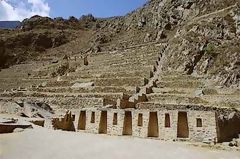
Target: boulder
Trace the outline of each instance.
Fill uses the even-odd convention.
[[[160,41],[162,39],[168,38],[167,37],[163,30],[160,30],[157,34],[156,41]]]
[[[197,89],[195,92],[195,96],[203,96],[204,94],[203,90],[201,89]]]
[[[39,85],[42,87],[46,87],[47,86],[47,82],[43,82],[43,83]]]
[[[238,145],[238,141],[235,139],[233,139],[229,144],[230,147],[237,147]]]
[[[93,87],[94,86],[94,82],[88,82],[86,83],[76,83],[72,86],[70,87],[73,88],[86,88]]]
[[[23,132],[25,130],[22,128],[15,128],[13,131],[14,133]]]
[[[147,33],[144,39],[144,42],[150,42],[151,40],[151,34]]]

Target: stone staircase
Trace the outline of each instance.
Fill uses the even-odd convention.
[[[154,63],[152,67],[152,70],[149,71],[149,76],[148,78],[144,78],[143,82],[143,86],[139,86],[139,84],[136,88],[136,93],[134,94],[130,97],[125,97],[121,99],[119,99],[117,103],[117,107],[122,108],[133,108],[135,107],[137,103],[143,102],[147,102],[148,101],[147,96],[147,94],[149,94],[153,93],[153,88],[158,86],[157,85],[158,77],[160,76],[161,72],[161,60],[167,47],[167,45],[165,44],[160,45],[162,48],[157,57],[157,59]]]

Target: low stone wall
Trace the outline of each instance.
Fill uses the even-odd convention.
[[[32,126],[30,123],[29,125],[25,124],[6,124],[0,123],[0,134],[3,133],[11,133],[15,130],[13,129],[19,128],[24,129],[28,128],[32,128]]]
[[[103,133],[111,135],[129,135],[144,138],[151,137],[159,139],[168,140],[176,140],[179,138],[185,138],[186,140],[199,141],[206,141],[212,142],[216,141],[217,137],[217,133],[216,116],[215,112],[212,112],[188,110],[181,111],[175,110],[158,110],[136,109],[86,109],[80,111],[79,119],[77,129],[79,130],[80,128],[79,125],[85,125],[85,127],[81,127],[81,130],[85,131],[89,133]],[[179,118],[181,113],[186,114],[185,117],[183,114],[183,119]]]
[[[54,129],[59,129],[67,131],[75,131],[74,123],[75,119],[75,115],[71,115],[73,114],[71,112],[67,112],[63,118],[53,118],[52,121],[52,125]]]
[[[102,98],[98,98],[72,97],[48,97],[44,98],[28,97],[17,97],[13,98],[10,98],[0,99],[0,111],[3,112],[12,112],[15,110],[9,110],[9,108],[5,108],[6,106],[4,105],[7,105],[8,107],[9,104],[14,105],[16,101],[31,101],[35,102],[36,101],[44,103],[47,103],[48,105],[57,107],[57,109],[74,109],[98,107],[102,107],[104,103],[104,99]],[[8,105],[6,104],[9,103]]]
[[[46,103],[55,104],[53,105],[58,105],[60,109],[61,108],[72,109],[92,107],[96,107],[103,106],[103,99],[101,98],[87,98],[71,97],[65,97],[63,98],[51,98],[46,99]]]
[[[37,125],[43,127],[44,127],[45,120],[30,120],[29,122],[34,123],[32,124]]]

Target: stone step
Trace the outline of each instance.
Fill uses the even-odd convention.
[[[208,102],[204,100],[200,97],[191,96],[187,96],[183,94],[174,95],[170,94],[149,94],[151,95],[147,95],[149,103],[150,102],[155,102],[165,104],[201,104],[205,105],[209,103]]]
[[[96,87],[97,86],[142,86],[144,84],[143,79],[144,78],[134,77],[130,77],[128,78],[125,77],[121,78],[102,78],[94,79],[94,81],[93,81]]]
[[[207,96],[205,95],[212,96],[219,96],[223,95],[228,96],[232,96],[240,94],[240,90],[239,89],[223,88],[212,87],[198,88],[179,87],[179,88],[170,87],[166,87],[160,88],[154,87],[153,89],[153,93],[170,94],[182,94],[197,95],[197,92],[200,91],[202,92],[202,95]]]
[[[117,71],[128,70],[139,70],[152,67],[152,66],[154,63],[154,62],[152,63],[130,63],[132,64],[127,63],[123,64],[125,63],[112,65],[105,64],[107,65],[97,65],[91,66],[91,65],[78,68],[77,71],[82,71],[80,72],[87,71],[102,71],[106,72],[113,70]]]
[[[23,101],[40,101],[44,103],[47,103],[53,110],[64,109],[71,109],[90,108],[94,108],[103,107],[104,103],[104,102],[103,98],[99,98],[93,97],[94,98],[89,98],[83,97],[85,98],[77,97],[47,97],[43,98],[35,97],[15,97],[14,99],[10,97],[11,98],[1,98],[0,96],[0,101],[3,102],[10,102],[15,103],[15,102],[20,100]],[[7,108],[5,109],[10,109],[8,108]],[[1,111],[3,111],[2,109]]]
[[[204,79],[204,77],[198,76],[200,77],[190,75],[186,75],[173,72],[163,72],[161,75],[160,79],[164,81],[168,81],[183,80],[187,80],[198,81]]]
[[[144,78],[134,77],[123,77],[119,78],[106,78],[84,79],[80,79],[73,81],[52,81],[47,83],[46,86],[47,87],[71,87],[73,84],[78,83],[82,83],[93,82],[94,84],[94,86],[126,86],[126,87],[130,86],[134,87],[135,86],[142,86],[144,84],[143,79]]]
[[[90,60],[88,61],[89,63],[88,67],[94,68],[98,67],[102,67],[101,68],[105,66],[119,66],[119,65],[123,67],[124,66],[140,65],[144,64],[145,65],[150,65],[154,64],[154,61],[155,63],[157,57],[142,59],[137,59],[131,60],[136,57],[130,57],[130,59],[115,61],[116,62],[112,61],[107,62],[105,61],[92,61]],[[82,66],[84,65],[80,65],[78,66]]]
[[[157,54],[158,49],[155,49],[155,48],[152,50],[148,48],[144,49],[146,50],[142,49],[138,49],[132,50],[131,49],[123,51],[117,51],[113,53],[105,52],[107,53],[102,53],[94,54],[89,57],[89,59],[95,61],[99,61],[99,59],[110,62],[115,59],[118,60],[130,59],[134,57],[134,58],[139,59],[137,58],[144,59],[146,57],[155,57]]]
[[[23,79],[19,79],[11,78],[13,79],[7,78],[8,79],[1,78],[0,81],[1,85],[0,83],[0,88],[1,90],[5,90],[18,89],[19,87],[24,88],[28,88],[32,86],[33,85],[39,85],[47,81],[49,81],[44,79],[44,80]]]
[[[196,90],[195,88],[171,88],[167,87],[163,88],[154,88],[156,87],[152,88],[153,92],[154,93],[169,94],[194,94]]]
[[[124,56],[120,58],[112,57],[111,59],[105,60],[107,59],[101,60],[99,60],[99,58],[94,59],[90,57],[89,60],[89,64],[92,65],[111,65],[125,63],[130,63],[128,64],[139,62],[137,63],[147,62],[151,62],[156,60],[157,56],[155,55],[151,56],[146,55],[144,56],[128,56],[130,57]]]
[[[62,87],[51,87],[35,88],[31,89],[31,91],[42,92],[59,93],[69,92],[70,93],[118,93],[133,94],[135,91],[135,87],[130,87],[124,88],[126,87],[110,86],[103,86],[105,87],[97,86],[92,86],[94,87],[84,88],[80,88]]]
[[[43,87],[67,87],[72,86],[71,81],[63,81],[51,80],[53,81],[49,81],[45,84],[47,85]]]
[[[123,72],[121,71],[126,70],[127,73],[127,70],[131,71],[135,71],[140,70],[145,71],[149,73],[150,69],[151,71],[153,67],[152,65],[145,65],[143,66],[138,66],[132,67],[134,66],[120,67],[113,67],[109,66],[104,68],[105,69],[98,69],[100,68],[93,69],[83,68],[77,69],[77,73],[81,73],[86,74],[86,73],[93,74],[101,74],[107,72]]]
[[[149,75],[149,71],[139,70],[134,70],[130,71],[126,70],[127,71],[113,72],[104,72],[98,73],[100,72],[93,74],[92,72],[91,74],[89,73],[78,72],[70,73],[70,75],[68,76],[62,76],[61,79],[64,80],[74,80],[82,78],[101,78],[118,77],[137,77],[141,78],[148,77]]]
[[[3,78],[19,78],[28,77],[28,73],[34,73],[34,69],[38,68],[38,66],[41,67],[39,66],[43,65],[38,62],[34,62],[34,64],[21,64],[12,66],[6,69],[1,69],[0,73],[0,77]]]
[[[238,103],[240,103],[240,100],[239,95],[234,95],[236,94],[230,95],[210,95],[196,96],[188,94],[168,94],[155,93],[147,95],[149,103],[150,102],[155,102],[165,104],[199,104],[212,106],[223,107],[240,109],[240,107]]]
[[[118,99],[123,97],[123,93],[69,93],[67,92],[63,93],[59,93],[41,92],[12,92],[10,93],[4,93],[0,94],[0,98],[2,99],[5,98],[9,98],[13,99],[18,98],[55,98],[67,98],[71,97],[82,98],[103,98],[104,100],[104,105],[116,105],[117,98]]]
[[[158,89],[159,88],[200,88],[204,86],[204,85],[201,81],[195,80],[182,80],[170,81],[172,80],[166,81],[168,80],[164,81],[161,78],[161,80],[157,82]]]

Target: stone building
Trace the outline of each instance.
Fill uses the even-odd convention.
[[[232,138],[237,137],[240,132],[240,113],[236,111],[227,109],[220,109],[209,107],[198,106],[170,105],[153,105],[149,103],[149,105],[139,103],[137,109],[131,108],[123,109],[101,108],[83,109],[75,113],[76,119],[74,122],[75,129],[78,131],[83,131],[88,133],[103,134],[122,136],[126,135],[143,138],[154,138],[164,140],[184,140],[202,142],[217,142],[230,141]]]

